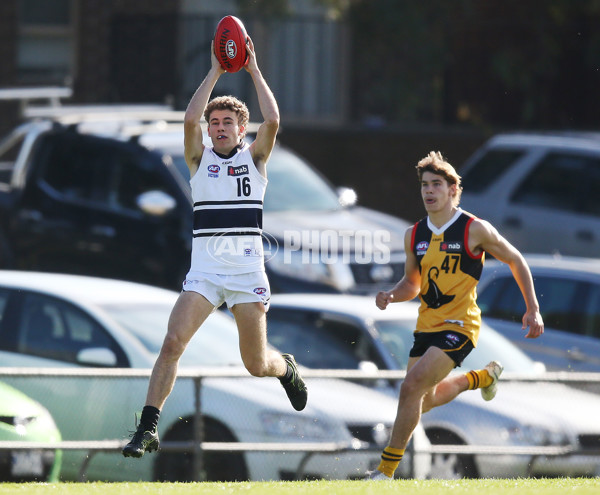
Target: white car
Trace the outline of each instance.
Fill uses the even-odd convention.
[[[597,192],[600,185],[600,133],[557,132],[539,133],[516,132],[496,135],[481,146],[460,168],[464,190],[461,199],[461,205],[470,212],[493,223],[505,237],[522,252],[559,254],[577,256],[598,257],[600,252],[600,197]]]
[[[571,447],[577,451],[577,455],[554,457],[539,455],[434,455],[431,477],[437,478],[474,477],[566,476],[600,475],[600,423],[597,416],[600,409],[600,396],[556,383],[537,382],[512,383],[501,380],[496,398],[489,402],[484,401],[478,391],[467,391],[448,404],[431,410],[422,416],[422,423],[432,443],[498,447],[504,449],[542,446]],[[338,295],[281,294],[273,296],[268,317],[269,334],[272,343],[293,353],[299,363],[310,368],[371,369],[405,369],[418,313],[418,304],[414,302],[392,304],[384,311],[377,309],[373,297]],[[505,373],[536,374],[544,369],[543,365],[533,361],[507,339],[484,324],[481,330],[478,346],[465,360],[457,372],[483,368],[491,360],[499,360],[505,366]],[[397,388],[390,388],[394,397],[397,393]]]
[[[176,292],[123,281],[69,275],[0,271],[0,364],[10,367],[77,367],[152,368],[164,336],[171,308],[178,296]],[[373,447],[368,451],[313,456],[303,469],[304,477],[338,479],[359,478],[377,465],[396,413],[396,400],[365,387],[339,380],[308,379],[309,399],[306,410],[294,411],[277,379],[253,377],[246,378],[205,378],[202,383],[201,404],[205,429],[205,440],[215,442],[355,442],[358,438]],[[4,376],[2,380],[17,387],[47,407],[55,419],[64,440],[126,439],[128,430],[134,430],[134,412],[141,410],[145,400],[148,378],[73,378]],[[86,473],[90,480],[195,480],[190,455],[164,451],[137,459],[126,459],[119,453],[95,455]],[[274,480],[294,478],[304,453],[303,452],[205,453],[207,480]],[[216,311],[192,340],[180,363],[180,370],[197,367],[241,367],[237,329],[231,318]],[[179,378],[162,412],[159,427],[162,442],[193,439],[194,385],[190,379]],[[76,480],[86,455],[85,451],[64,451],[62,479]],[[431,459],[426,453],[415,456],[415,475],[422,478],[428,473]],[[414,439],[416,448],[427,448],[430,444],[421,428]],[[400,475],[409,476],[410,462],[406,462]]]
[[[495,260],[486,261],[478,286],[478,302],[486,322],[520,348],[533,359],[544,363],[548,370],[584,372],[600,372],[600,260],[591,258],[566,257],[547,255],[525,255],[535,283],[535,288],[545,326],[543,338],[524,339],[521,319],[525,309],[525,304],[517,284],[508,265]]]

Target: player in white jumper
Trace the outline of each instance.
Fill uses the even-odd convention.
[[[249,145],[244,142],[249,116],[246,104],[231,96],[219,97],[208,100],[218,79],[224,73],[211,47],[211,68],[189,103],[185,116],[185,159],[190,170],[194,215],[193,243],[190,270],[183,284],[183,289],[171,313],[166,336],[151,376],[145,406],[136,432],[122,451],[125,456],[142,457],[144,452],[157,450],[159,445],[157,426],[160,412],[175,382],[178,362],[189,341],[210,314],[225,302],[234,315],[240,336],[240,351],[245,367],[254,376],[279,378],[295,410],[303,410],[307,400],[307,389],[299,374],[293,356],[276,352],[267,348],[266,319],[270,295],[269,284],[265,273],[261,239],[263,198],[267,183],[266,165],[275,144],[279,123],[279,113],[276,101],[258,67],[253,44],[250,38],[247,45],[249,60],[246,69],[252,77],[264,121],[258,130],[255,140]],[[204,146],[200,120],[203,114],[208,124],[208,133],[213,147]]]

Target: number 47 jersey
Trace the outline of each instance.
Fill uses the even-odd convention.
[[[451,220],[440,228],[436,228],[427,217],[416,223],[413,228],[411,245],[419,266],[421,277],[420,297],[421,301],[416,332],[434,332],[451,330],[467,335],[476,346],[481,322],[481,312],[476,303],[476,287],[482,271],[484,260],[484,252],[474,255],[469,249],[468,240],[469,226],[475,218],[459,208]]]
[[[268,180],[260,174],[254,163],[247,143],[243,143],[233,156],[225,158],[215,153],[212,147],[205,147],[198,169],[190,181],[193,201],[193,235],[191,265],[190,272],[229,274],[240,274],[260,271],[264,271],[264,261],[262,237],[262,224],[263,200]]]

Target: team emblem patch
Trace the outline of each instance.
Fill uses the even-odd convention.
[[[449,333],[445,335],[447,342],[447,343],[454,346],[458,344],[460,340],[458,336],[454,334],[450,333]]]
[[[424,255],[426,252],[429,246],[429,242],[427,241],[422,241],[418,243],[416,247],[416,251],[417,255]]]

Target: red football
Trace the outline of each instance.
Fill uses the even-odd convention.
[[[248,60],[248,55],[246,47],[247,33],[243,24],[239,18],[230,15],[222,18],[219,22],[216,28],[214,38],[214,46],[215,54],[223,69],[231,73],[237,72],[245,66]]]

